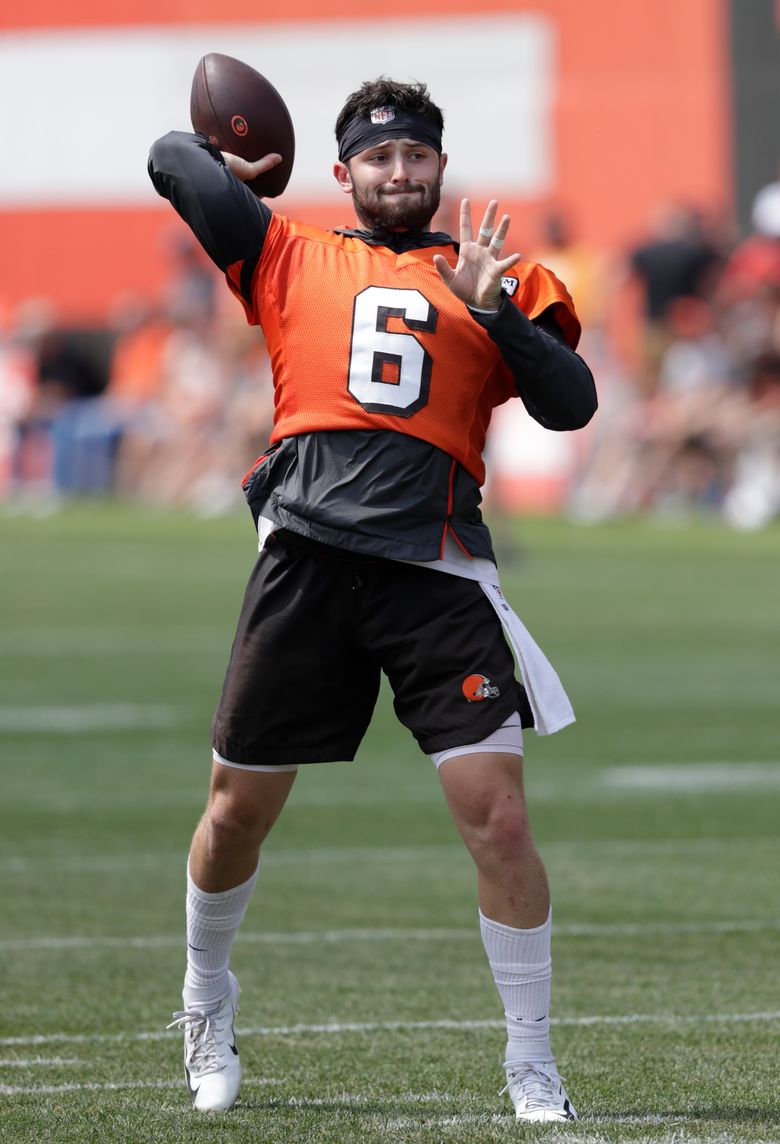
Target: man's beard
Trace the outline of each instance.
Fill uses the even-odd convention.
[[[440,188],[438,183],[427,188],[422,184],[413,183],[404,189],[420,192],[413,195],[393,193],[382,188],[365,193],[353,185],[352,198],[357,218],[369,229],[381,227],[389,231],[425,230],[438,209],[440,201]]]

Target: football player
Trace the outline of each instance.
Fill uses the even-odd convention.
[[[275,214],[244,185],[280,160],[272,154],[250,162],[220,152],[202,136],[173,132],[152,146],[149,168],[154,185],[187,222],[266,341],[275,377],[275,422],[270,444],[243,481],[258,532],[260,552],[248,586],[212,731],[213,769],[207,807],[194,836],[188,863],[186,972],[182,1008],[173,1018],[185,1035],[185,1071],[196,1109],[227,1110],[238,1098],[241,1070],[232,1027],[240,990],[229,968],[230,950],[256,882],[260,848],[282,809],[300,766],[353,758],[371,717],[383,669],[390,679],[397,716],[435,763],[453,819],[477,867],[480,931],[508,1022],[505,1064],[508,1091],[520,1121],[566,1121],[576,1117],[557,1069],[549,1038],[551,911],[546,873],[531,834],[523,789],[523,728],[547,734],[573,721],[570,705],[557,675],[501,594],[490,537],[479,510],[486,433],[493,408],[518,396],[532,417],[553,431],[584,427],[596,409],[594,379],[576,350],[581,327],[567,289],[551,272],[504,250],[510,220],[491,201],[475,233],[467,200],[461,206],[459,240],[431,231],[448,158],[442,148],[443,116],[423,84],[402,84],[383,77],[350,95],[337,119],[335,178],[354,206],[357,227],[328,231]]]

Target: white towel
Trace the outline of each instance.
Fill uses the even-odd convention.
[[[519,618],[507,602],[499,584],[480,581],[480,585],[498,615],[517,660],[521,676],[534,717],[536,732],[540,735],[552,734],[575,721],[574,713],[569,699],[556,672]]]

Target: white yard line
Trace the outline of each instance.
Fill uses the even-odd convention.
[[[420,941],[427,942],[477,939],[477,927],[439,928],[357,928],[318,931],[239,933],[237,943],[259,945],[319,945],[364,942]],[[717,920],[694,922],[577,923],[555,925],[555,938],[627,936],[680,935],[774,932],[780,930],[780,918],[763,919]],[[183,947],[184,937],[178,934],[121,937],[100,935],[47,936],[0,940],[0,953],[89,949],[159,949]]]
[[[753,788],[777,789],[780,785],[780,764],[776,761],[753,762],[745,761],[709,761],[697,763],[665,763],[620,765],[602,770],[598,776],[599,781],[606,789],[628,793],[683,793],[705,791],[725,791]]]
[[[426,1129],[435,1128],[440,1129],[455,1128],[466,1125],[481,1124],[487,1126],[504,1125],[509,1129],[517,1123],[512,1113],[502,1114],[492,1114],[480,1113],[442,1116],[431,1116],[427,1111],[424,1115],[424,1125]],[[390,1131],[406,1131],[421,1128],[421,1117],[404,1116],[382,1121],[382,1127]]]
[[[556,937],[603,936],[623,936],[748,933],[757,932],[770,932],[780,930],[780,918],[769,919],[716,920],[697,922],[682,922],[592,923],[576,923],[556,925],[553,931]]]
[[[428,941],[466,939],[475,937],[478,931],[474,929],[359,929],[278,933],[272,932],[239,934],[236,941],[243,944],[276,945],[312,945],[350,943],[356,941],[378,942],[393,941]],[[27,951],[54,951],[84,949],[126,949],[184,948],[184,936],[180,935],[155,935],[147,937],[80,936],[62,937],[46,937],[0,941],[0,953]]]
[[[29,1069],[43,1067],[77,1066],[85,1063],[82,1058],[74,1058],[52,1057],[49,1058],[39,1057],[25,1059],[15,1058],[8,1058],[0,1059],[0,1069],[11,1068],[20,1068]]]
[[[0,731],[16,733],[43,733],[72,734],[96,730],[167,728],[177,725],[180,721],[180,712],[175,708],[167,705],[120,703],[105,703],[80,706],[26,706],[0,707]]]
[[[671,1131],[674,1127],[701,1122],[701,1117],[672,1114],[668,1115],[648,1114],[647,1115],[581,1116],[579,1122],[585,1130],[595,1126],[607,1127],[616,1125],[635,1126],[667,1126]],[[517,1123],[512,1113],[466,1113],[458,1115],[436,1116],[426,1112],[424,1116],[425,1127],[442,1129],[479,1124],[489,1126],[504,1125],[509,1129]],[[713,1136],[679,1137],[675,1136],[669,1140],[682,1144],[733,1144],[734,1136],[726,1134],[718,1134]],[[389,1130],[411,1130],[421,1128],[421,1116],[404,1116],[381,1122]],[[566,1144],[574,1144],[578,1141],[586,1141],[590,1144],[596,1144],[606,1138],[600,1136],[594,1137],[589,1131],[587,1136],[571,1135],[577,1132],[577,1125],[567,1124],[564,1129]],[[658,1137],[653,1137],[654,1144],[659,1144]],[[642,1144],[641,1140],[634,1144]]]
[[[503,1019],[459,1020],[444,1019],[423,1021],[335,1022],[271,1026],[238,1027],[237,1034],[242,1037],[275,1037],[326,1035],[338,1036],[352,1033],[433,1030],[468,1031],[505,1028]],[[597,1015],[553,1019],[552,1024],[563,1027],[582,1027],[602,1025],[625,1025],[650,1024],[675,1026],[767,1022],[780,1021],[780,1010],[743,1013],[729,1013],[690,1015],[657,1014]],[[128,1043],[165,1040],[176,1035],[164,1029],[146,1032],[105,1034],[74,1034],[63,1032],[16,1037],[0,1037],[0,1047],[26,1047],[60,1043],[75,1044]]]
[[[123,1082],[77,1082],[48,1085],[0,1085],[0,1096],[39,1095],[62,1095],[81,1092],[116,1091],[145,1089],[162,1090],[182,1089],[185,1085],[182,1080],[140,1080]],[[261,1086],[284,1083],[278,1078],[251,1078],[243,1080],[243,1086]]]

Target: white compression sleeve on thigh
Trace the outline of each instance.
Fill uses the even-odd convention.
[[[249,880],[224,892],[210,893],[203,891],[193,882],[188,869],[186,905],[187,927],[187,964],[183,994],[185,1007],[193,1005],[207,1009],[221,1001],[229,990],[228,968],[231,948],[247,908],[257,877],[257,869]]]
[[[551,988],[551,912],[543,925],[532,929],[516,929],[488,919],[480,912],[480,927],[483,942],[498,991],[504,1004],[508,1037],[505,1062],[549,1061],[553,1056],[549,1038],[549,1015]]]
[[[479,741],[440,751],[429,755],[437,768],[448,759],[460,756],[489,752],[515,754],[523,758],[523,735],[520,716],[519,712],[515,712],[495,731]]]

